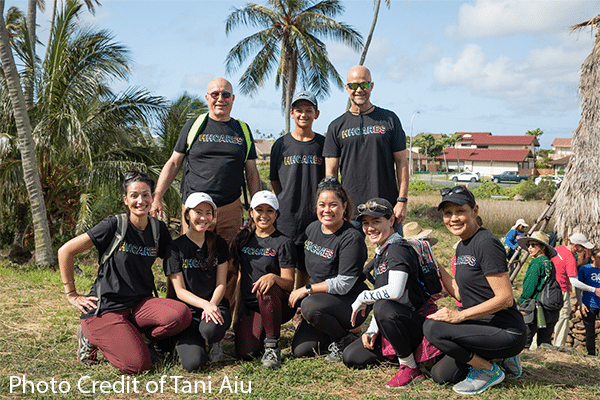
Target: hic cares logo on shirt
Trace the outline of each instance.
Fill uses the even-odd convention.
[[[457,265],[464,264],[471,266],[475,266],[476,262],[476,258],[474,256],[470,255],[466,255],[458,257],[456,263]]]
[[[599,283],[600,281],[600,273],[591,273],[590,275],[590,279],[594,282]]]

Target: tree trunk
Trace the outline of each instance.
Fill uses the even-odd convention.
[[[38,0],[29,0],[28,5],[27,24],[29,32],[32,51],[34,57],[33,62],[35,63],[36,45],[37,40],[36,33],[36,18],[37,4]],[[32,69],[26,74],[24,82],[24,93],[26,105],[28,110],[33,108],[34,100],[34,86],[35,64],[32,65]]]
[[[8,255],[8,259],[13,262],[19,264],[26,264],[31,258],[31,254],[27,249],[23,247],[23,243],[27,226],[27,220],[28,204],[25,202],[19,202],[17,206],[16,216],[15,214],[16,224],[14,238],[12,247]]]
[[[23,93],[11,49],[6,28],[6,24],[3,16],[4,0],[0,0],[0,58],[8,87],[19,138],[19,146],[25,182],[28,193],[32,211],[32,218],[34,227],[35,249],[35,258],[37,263],[42,266],[54,265],[54,257],[46,210],[37,165],[35,146],[32,135],[32,130]]]
[[[53,3],[52,14],[49,32],[49,35],[46,47],[45,60],[46,58],[47,60],[50,47],[50,45],[52,38],[56,16],[56,14],[57,0],[54,0]]]

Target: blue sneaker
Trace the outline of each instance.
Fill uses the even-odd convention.
[[[492,362],[492,368],[491,370],[471,368],[466,378],[462,381],[454,385],[453,390],[460,394],[477,394],[481,393],[494,385],[501,383],[505,377],[504,373],[495,362]]]
[[[503,369],[507,376],[514,378],[520,378],[522,375],[522,369],[520,357],[519,355],[504,359],[500,363],[500,367]]]

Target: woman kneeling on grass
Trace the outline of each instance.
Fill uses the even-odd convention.
[[[176,346],[183,368],[187,371],[195,371],[204,366],[208,360],[219,361],[222,353],[221,342],[231,323],[228,300],[224,299],[229,253],[226,241],[211,230],[215,222],[216,205],[207,193],[198,192],[190,194],[185,203],[184,218],[189,227],[189,231],[172,242],[167,252],[163,266],[165,273],[174,289],[177,299],[187,304],[192,314],[192,321],[189,327],[176,337]],[[210,351],[207,357],[206,342],[208,342]]]
[[[264,348],[262,362],[263,368],[280,368],[281,360],[280,333],[282,324],[290,320],[295,315],[295,309],[288,306],[289,293],[293,289],[296,263],[296,251],[293,242],[277,230],[274,225],[279,213],[279,205],[276,195],[269,191],[260,191],[255,194],[251,201],[248,226],[241,229],[233,240],[230,247],[234,264],[241,265],[241,278],[240,285],[241,303],[235,335],[236,354],[242,359],[247,360],[257,357]]]
[[[364,323],[366,316],[359,316],[351,323],[352,303],[362,291],[367,289],[362,271],[367,255],[365,241],[361,234],[349,221],[353,214],[353,206],[347,193],[335,178],[327,177],[318,184],[316,207],[318,220],[310,224],[306,229],[305,256],[306,271],[298,271],[298,288],[291,293],[289,302],[292,307],[300,304],[303,318],[295,333],[292,343],[292,351],[296,357],[311,357],[323,351],[326,345],[330,353],[326,356],[327,361],[341,362],[344,348],[357,338],[348,331]]]
[[[501,242],[491,233],[477,224],[478,207],[471,192],[464,185],[441,189],[442,200],[438,207],[442,212],[443,222],[451,233],[461,238],[456,250],[456,280],[444,268],[440,269],[443,284],[447,292],[463,304],[462,311],[444,308],[426,318],[423,328],[426,338],[446,355],[432,369],[432,378],[438,383],[455,383],[453,391],[463,394],[479,393],[504,380],[505,374],[494,360],[501,359],[506,372],[516,377],[520,376],[521,368],[517,356],[523,349],[527,339],[525,323],[515,304],[508,272],[505,252]]]
[[[74,256],[95,247],[101,257],[110,246],[117,233],[119,224],[117,216],[107,218],[87,232],[72,239],[59,249],[58,256],[61,276],[68,301],[81,312],[81,324],[78,330],[79,346],[77,354],[78,361],[87,365],[95,364],[98,348],[110,363],[124,374],[138,374],[151,368],[152,361],[153,342],[178,334],[190,324],[192,314],[184,304],[176,300],[153,297],[155,291],[154,278],[151,268],[157,256],[164,257],[165,249],[172,239],[164,222],[157,221],[158,233],[153,228],[148,215],[152,201],[154,181],[144,173],[134,171],[126,174],[123,184],[123,202],[127,208],[126,233],[119,246],[99,268],[96,280],[88,296],[78,295],[74,283]]]
[[[373,304],[373,316],[370,326],[360,340],[355,341],[344,350],[343,356],[345,364],[351,366],[361,366],[384,360],[381,341],[383,336],[392,345],[398,357],[400,367],[397,373],[385,386],[393,388],[403,387],[424,379],[413,354],[423,340],[422,326],[425,318],[418,312],[425,302],[426,295],[418,279],[419,260],[415,251],[394,229],[393,207],[386,199],[374,198],[358,206],[358,221],[362,223],[362,229],[371,242],[377,245],[374,272],[375,279],[374,290],[367,290],[361,293],[353,304],[351,321],[353,326],[359,312],[364,316],[368,305]]]

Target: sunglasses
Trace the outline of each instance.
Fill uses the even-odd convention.
[[[466,193],[475,203],[475,200],[472,194],[466,187],[462,185],[458,185],[458,186],[451,187],[447,187],[440,190],[440,193],[443,197],[448,195],[452,193],[458,194],[462,193]]]
[[[224,99],[228,99],[231,97],[232,93],[224,91],[225,92],[219,92],[217,91],[209,93],[210,97],[216,100],[217,99],[221,96]]]
[[[364,90],[368,89],[370,87],[371,83],[370,81],[363,81],[365,82],[355,83],[347,83],[346,85],[352,90],[357,90],[359,87]]]
[[[147,179],[150,179],[150,177],[146,174],[142,172],[131,172],[127,174],[124,179],[127,181],[128,180],[130,180],[139,177]]]
[[[372,212],[380,211],[381,212],[387,213],[391,213],[391,211],[387,206],[379,204],[375,201],[371,201],[364,204],[362,204],[358,205],[357,210],[358,210],[360,214],[368,210]]]
[[[331,176],[329,177],[327,177],[322,181],[318,184],[318,188],[321,188],[327,186],[338,187],[342,185],[337,181],[337,180],[335,177]]]
[[[538,243],[527,243],[527,248],[532,247],[538,247],[541,245]]]

